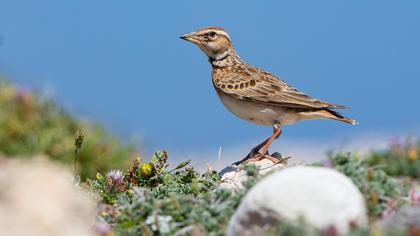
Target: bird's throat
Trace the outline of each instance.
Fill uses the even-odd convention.
[[[216,56],[216,58],[209,57],[209,61],[211,65],[212,64],[213,67],[224,67],[233,65],[234,63],[239,61],[241,60],[237,54],[233,51],[226,51],[226,52]]]

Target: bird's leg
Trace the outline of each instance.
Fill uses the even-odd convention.
[[[259,153],[260,149],[264,147],[267,143],[268,141],[269,143],[270,138],[268,138],[265,140],[264,141],[253,148],[246,157],[246,159],[249,159],[253,157]]]
[[[277,159],[274,157],[270,158],[266,157],[269,156],[268,153],[268,149],[271,145],[273,141],[277,139],[281,134],[281,126],[280,126],[276,124],[274,125],[273,126],[273,133],[271,137],[270,137],[262,148],[260,153],[256,159],[259,160],[263,160],[261,159],[267,158],[273,161],[274,163],[273,159]]]
[[[269,138],[267,139],[253,148],[247,155],[246,157],[241,160],[234,163],[233,164],[233,165],[237,165],[247,161],[251,159],[257,155],[258,153],[259,155],[259,151],[264,145],[265,147],[266,143],[271,139]]]
[[[268,148],[274,140],[278,138],[280,136],[281,132],[281,127],[278,125],[274,125],[273,128],[273,132],[272,136],[253,148],[247,156],[241,160],[237,162],[233,163],[233,165],[237,165],[242,163],[253,159],[260,160],[261,156],[263,157],[267,155],[268,153]],[[269,159],[273,161],[274,162],[275,157],[270,158],[266,157]],[[259,152],[262,148],[264,152],[259,153]]]

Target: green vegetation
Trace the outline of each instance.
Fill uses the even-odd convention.
[[[79,129],[83,129],[87,134],[83,146],[78,154],[78,170],[82,178],[91,177],[95,175],[97,171],[106,171],[112,168],[125,168],[129,165],[130,157],[134,154],[135,150],[133,146],[123,144],[119,139],[106,133],[104,129],[100,126],[85,122],[80,122],[62,109],[52,101],[43,99],[38,95],[26,90],[16,88],[9,83],[0,79],[0,158],[29,158],[35,156],[46,156],[51,159],[72,165],[74,158],[74,140],[76,133]]]
[[[205,235],[223,235],[225,231],[231,216],[245,194],[258,180],[258,169],[251,165],[244,166],[250,178],[245,184],[246,188],[235,192],[217,188],[221,181],[218,173],[214,171],[209,171],[201,175],[191,167],[184,163],[172,170],[168,170],[166,152],[156,152],[149,163],[144,163],[139,159],[135,160],[131,168],[124,172],[117,170],[113,170],[106,175],[98,174],[95,180],[89,181],[89,185],[99,194],[102,200],[101,215],[103,219],[109,226],[108,230],[118,235],[188,235],[193,232],[199,232]],[[368,206],[368,213],[372,222],[380,218],[396,201],[400,205],[405,204],[405,199],[409,185],[398,184],[387,176],[385,172],[369,165],[355,156],[348,154],[336,154],[329,157],[328,166],[334,168],[348,176],[354,181],[364,195]],[[303,224],[284,224],[268,229],[267,235],[305,235],[310,232],[314,235],[325,235],[326,232],[314,230]],[[370,229],[356,229],[349,235],[370,235]],[[331,232],[335,229],[325,229]]]
[[[388,174],[392,176],[409,176],[415,178],[420,178],[420,143],[414,139],[406,139],[406,141],[402,143],[398,141],[395,141],[391,144],[389,149],[385,150],[372,152],[365,160],[371,165],[375,165],[384,170]]]
[[[116,170],[109,172],[106,176],[99,174],[89,184],[101,197],[104,205],[101,215],[112,227],[114,232],[118,235],[173,235],[180,232],[189,233],[194,231],[207,232],[211,235],[222,235],[227,226],[228,221],[246,191],[235,193],[225,190],[217,190],[220,180],[220,175],[215,171],[209,171],[204,174],[200,174],[191,167],[188,162],[182,163],[172,170],[168,169],[166,152],[159,151],[155,153],[149,163],[143,163],[141,159],[136,159],[130,169],[125,172]],[[251,168],[249,173],[254,172],[256,168]]]

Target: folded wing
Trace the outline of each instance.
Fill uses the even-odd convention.
[[[345,109],[349,107],[328,103],[311,97],[301,92],[269,73],[255,68],[256,72],[250,71],[243,71],[240,73],[230,73],[232,77],[224,78],[223,81],[218,80],[214,81],[214,86],[215,86],[228,95],[258,103],[266,103],[279,106],[292,108],[325,109]]]

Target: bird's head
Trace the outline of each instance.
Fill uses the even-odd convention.
[[[229,35],[222,28],[214,27],[207,27],[191,33],[183,34],[180,38],[191,42],[197,45],[207,56],[213,60],[220,60],[226,58],[233,49],[231,41]]]

